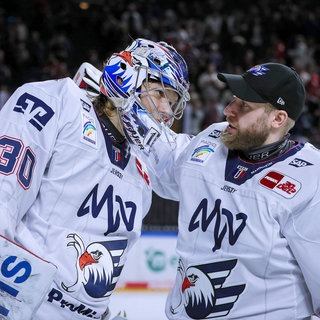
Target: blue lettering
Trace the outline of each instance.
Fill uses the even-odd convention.
[[[3,277],[8,278],[15,276],[20,272],[21,275],[17,276],[13,282],[18,284],[26,281],[29,277],[31,273],[32,269],[30,264],[26,261],[22,261],[18,263],[11,268],[11,270],[9,266],[15,262],[17,258],[16,256],[8,256],[3,262],[1,266],[1,273]],[[6,283],[0,280],[0,290],[5,292],[15,298],[18,294],[20,292]],[[6,309],[5,307],[0,305],[0,315],[7,316],[11,310]],[[21,270],[23,272],[22,275]]]
[[[7,316],[9,314],[9,310],[4,307],[0,305],[0,315]]]
[[[65,308],[65,307],[69,309],[69,311],[78,313],[79,314],[83,315],[89,318],[94,318],[99,319],[101,318],[94,315],[96,315],[96,311],[94,311],[90,308],[86,307],[85,305],[81,304],[77,306],[75,304],[71,303],[64,299],[63,298],[63,293],[58,290],[53,288],[48,295],[48,297],[47,301],[51,303],[55,301],[60,303],[60,308]]]
[[[230,245],[234,245],[242,232],[246,225],[247,215],[241,212],[235,215],[236,219],[241,221],[239,226],[234,230],[234,215],[230,211],[225,208],[221,208],[221,199],[216,199],[214,207],[212,211],[208,216],[208,200],[204,198],[200,203],[196,209],[190,221],[188,230],[192,232],[200,227],[203,232],[206,232],[208,228],[211,224],[215,217],[215,223],[213,232],[214,236],[214,241],[213,252],[221,248],[222,242],[228,231],[228,238]],[[223,215],[227,220],[227,222],[223,224],[221,222]]]
[[[48,295],[48,300],[49,302],[53,302],[54,301],[52,300],[59,301],[61,300],[63,296],[61,292],[55,289],[52,289]]]
[[[6,292],[10,295],[14,297],[16,297],[18,295],[19,291],[13,288],[5,283],[1,281],[0,282],[0,290]],[[1,315],[7,316],[9,314],[10,310],[9,310],[3,306],[0,305],[0,315]],[[1,304],[1,300],[0,302]]]
[[[18,257],[12,256],[10,256],[4,260],[2,265],[1,268],[1,272],[4,277],[8,278],[12,277],[20,272],[24,270],[23,274],[17,277],[14,281],[14,283],[22,283],[26,281],[29,277],[31,273],[32,269],[31,265],[26,261],[22,261],[20,262],[11,269],[9,269],[9,265],[15,262],[17,258]]]
[[[91,212],[93,218],[97,218],[105,204],[107,205],[107,220],[108,218],[107,230],[104,235],[107,235],[118,230],[120,224],[121,218],[128,231],[132,231],[134,226],[134,222],[137,208],[135,203],[131,201],[123,201],[119,195],[114,195],[114,188],[110,184],[98,202],[98,184],[96,184],[85,199],[81,205],[77,213],[77,217],[81,217]],[[118,209],[114,214],[114,203],[117,203]]]
[[[16,297],[18,295],[19,291],[5,283],[1,281],[0,282],[0,290],[4,291],[11,295],[11,296]]]
[[[23,93],[19,98],[14,109],[13,110],[19,113],[24,114],[27,109],[29,109],[29,114],[33,117],[28,121],[40,132],[46,124],[47,124],[54,114],[53,110],[44,102],[38,98],[28,93]]]

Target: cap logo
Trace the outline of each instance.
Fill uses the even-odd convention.
[[[285,105],[285,102],[280,96],[277,101],[277,104],[284,105]]]
[[[265,70],[266,71],[271,70],[266,67],[261,65],[257,65],[253,67],[248,70],[247,72],[251,73],[254,76],[260,76],[266,74]]]

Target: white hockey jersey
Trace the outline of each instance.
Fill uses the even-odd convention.
[[[177,250],[180,260],[175,284],[167,299],[166,314],[169,319],[211,319],[286,320],[309,319],[311,314],[320,312],[320,269],[318,264],[320,260],[320,151],[308,143],[299,143],[277,158],[265,162],[251,163],[241,160],[236,152],[230,152],[220,140],[220,133],[228,123],[213,124],[191,140],[187,146],[176,149],[176,155],[167,154],[168,165],[157,181],[152,180],[154,190],[161,196],[180,201],[179,214],[179,228]]]
[[[128,252],[140,235],[142,220],[150,208],[151,200],[151,190],[147,173],[138,159],[130,154],[130,148],[127,143],[119,144],[113,142],[106,134],[90,102],[83,91],[69,78],[26,84],[17,89],[0,112],[0,212],[1,216],[0,233],[10,239],[15,241],[42,258],[55,264],[58,269],[56,277],[42,304],[32,320],[53,319],[57,320],[88,319],[99,319],[108,307],[109,298],[115,287],[127,257]]]

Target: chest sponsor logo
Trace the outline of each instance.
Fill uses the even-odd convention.
[[[191,155],[191,157],[190,161],[199,163],[203,164],[202,163],[206,162],[214,151],[216,144],[206,141],[201,141],[195,149]]]
[[[85,113],[82,113],[82,132],[81,141],[91,146],[96,147],[97,145],[97,131],[94,118],[89,115]]]
[[[304,167],[308,166],[313,165],[313,164],[305,160],[297,158],[293,159],[289,164],[289,165],[300,168],[300,167]]]
[[[278,172],[274,171],[270,171],[258,182],[263,186],[286,198],[293,198],[297,192],[301,189],[301,183],[298,181],[290,177]]]

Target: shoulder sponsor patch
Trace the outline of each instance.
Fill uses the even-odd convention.
[[[267,188],[284,197],[289,199],[294,197],[296,194],[301,188],[301,183],[298,181],[290,177],[278,172],[274,171],[269,171],[259,182],[259,184]]]
[[[95,123],[95,119],[88,114],[83,112],[82,115],[82,132],[81,141],[91,146],[96,147],[97,147],[97,131]]]
[[[86,102],[84,100],[80,99],[80,100],[82,104],[83,109],[88,112],[90,112],[91,108],[91,105],[90,105]]]
[[[209,137],[215,138],[219,138],[221,135],[221,131],[216,129],[214,130],[213,131],[209,133]]]
[[[217,145],[213,143],[208,141],[202,140],[194,150],[191,155],[190,161],[194,162],[203,163],[207,160],[214,151],[214,149],[216,146]]]

